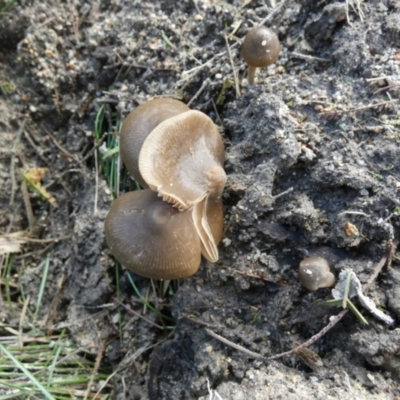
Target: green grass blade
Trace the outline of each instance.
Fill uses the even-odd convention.
[[[161,312],[150,304],[141,294],[134,283],[130,274],[128,274],[128,278],[134,290],[137,295],[150,311],[151,311],[157,315],[161,318],[162,318],[169,321],[175,322],[174,319],[161,313]]]
[[[117,146],[108,150],[102,155],[102,159],[104,160],[114,155],[115,154],[119,153],[119,146]]]
[[[0,342],[0,350],[15,364],[17,368],[21,370],[25,375],[40,392],[44,395],[45,399],[50,400],[55,400],[55,399],[36,379],[13,355],[14,354],[10,353]]]

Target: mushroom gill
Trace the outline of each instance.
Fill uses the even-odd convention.
[[[209,262],[218,262],[219,256],[217,247],[222,237],[223,231],[223,208],[221,196],[211,196],[205,198],[193,207],[193,221],[201,240],[201,250],[202,254]]]
[[[142,146],[145,140],[152,130],[163,121],[189,110],[188,106],[177,100],[169,98],[154,99],[140,105],[127,116],[123,122],[120,133],[120,151],[121,157],[125,165],[129,172],[142,187],[147,188],[147,185],[140,175],[138,163],[139,155]]]
[[[105,225],[105,234],[107,243],[113,255],[122,265],[136,273],[147,278],[168,280],[186,277],[195,274],[200,266],[201,258],[201,248],[200,239],[193,222],[191,211],[181,212],[176,208],[164,201],[153,190],[145,189],[124,194],[115,200],[106,218]]]

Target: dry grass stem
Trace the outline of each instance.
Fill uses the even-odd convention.
[[[266,360],[268,359],[258,353],[253,352],[240,345],[237,344],[217,334],[213,331],[207,328],[205,330],[207,334],[218,340],[223,343],[243,353],[244,353],[253,358],[264,361],[268,361]]]
[[[235,86],[236,98],[240,97],[241,93],[240,94],[240,89],[238,75],[233,62],[232,56],[228,39],[225,33],[224,32],[224,37],[226,44],[228,54],[228,58],[229,58],[232,70]]]

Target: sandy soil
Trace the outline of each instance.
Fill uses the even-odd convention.
[[[308,255],[325,256],[336,276],[345,268],[352,268],[364,284],[399,239],[400,139],[400,3],[396,0],[339,2],[302,0],[291,3],[281,19],[272,13],[265,1],[132,1],[112,0],[99,2],[46,0],[17,3],[0,18],[0,134],[1,230],[11,232],[29,228],[33,238],[62,240],[27,245],[23,250],[30,255],[14,265],[25,293],[36,299],[41,278],[41,254],[52,245],[54,249],[42,313],[49,331],[67,327],[75,343],[102,354],[102,364],[117,371],[111,382],[115,399],[338,399],[394,399],[400,397],[400,268],[396,251],[390,268],[382,267],[367,294],[396,321],[390,327],[362,310],[369,324],[364,325],[350,312],[307,350],[269,361],[264,359],[294,348],[322,330],[341,309],[326,307],[330,289],[309,293],[298,281],[298,263]],[[143,307],[122,268],[116,276],[114,260],[104,241],[103,224],[114,195],[133,189],[132,181],[124,178],[114,192],[96,166],[93,132],[97,114],[102,106],[106,133],[103,151],[118,128],[117,121],[141,103],[154,96],[173,96],[210,116],[220,128],[226,144],[225,234],[220,249],[220,261],[214,265],[204,261],[198,274],[175,285],[176,291],[163,298],[154,294],[148,280],[129,275],[149,301],[172,318],[175,329],[159,329],[160,319],[147,311],[146,320],[130,314],[129,309],[142,313]],[[256,87],[246,87],[246,66],[240,56],[240,42],[250,27],[263,22],[272,27],[278,20],[282,50],[277,64],[259,72]],[[58,203],[57,209],[30,191],[34,220],[29,221],[21,190],[21,171],[40,167],[50,169],[42,183]],[[261,360],[227,345],[207,333],[207,329],[260,355]],[[13,317],[5,308],[0,313],[4,322]],[[236,92],[232,64],[238,75]],[[125,321],[121,333],[118,326],[120,316]],[[114,301],[117,296],[127,309]],[[349,225],[357,228],[349,235]]]

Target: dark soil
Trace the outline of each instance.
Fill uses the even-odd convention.
[[[394,399],[400,397],[400,267],[396,253],[391,268],[384,267],[367,294],[396,321],[389,327],[362,310],[370,325],[364,325],[350,312],[305,352],[264,363],[207,335],[206,328],[266,358],[288,350],[319,332],[340,309],[327,307],[324,300],[330,297],[329,288],[310,293],[298,283],[298,264],[307,254],[327,257],[336,276],[344,268],[352,268],[364,283],[391,246],[399,240],[400,212],[400,4],[397,0],[293,1],[279,22],[279,14],[265,23],[270,26],[278,21],[282,51],[277,64],[259,72],[256,87],[245,86],[246,66],[241,59],[239,43],[250,27],[261,22],[271,11],[263,1],[218,0],[65,2],[49,1],[20,1],[0,17],[0,136],[1,228],[9,232],[28,229],[28,219],[22,195],[20,171],[40,166],[51,170],[42,183],[58,202],[57,209],[30,191],[30,198],[35,220],[30,235],[42,239],[64,238],[53,243],[27,245],[15,267],[24,291],[35,303],[41,278],[43,252],[53,247],[42,316],[49,331],[67,327],[75,343],[102,353],[102,364],[117,371],[112,381],[115,399],[336,399]],[[106,110],[106,130],[111,136],[118,128],[113,122],[150,97],[174,96],[209,115],[221,129],[226,145],[225,235],[220,247],[220,261],[214,265],[204,261],[198,274],[177,284],[175,293],[157,297],[146,279],[130,275],[145,297],[174,320],[174,331],[159,329],[160,319],[147,311],[145,320],[129,314],[129,309],[142,313],[143,306],[132,289],[127,272],[121,268],[118,286],[114,261],[104,241],[103,224],[114,194],[95,164],[93,128],[100,106]],[[231,60],[239,76],[241,95],[235,95]],[[348,237],[345,226],[350,222],[359,232]],[[227,55],[224,34],[228,36],[231,58]],[[121,192],[129,191],[129,184],[120,183]],[[125,323],[120,333],[118,323],[120,315]],[[128,311],[113,301],[118,296]],[[0,318],[11,318],[5,309]]]

